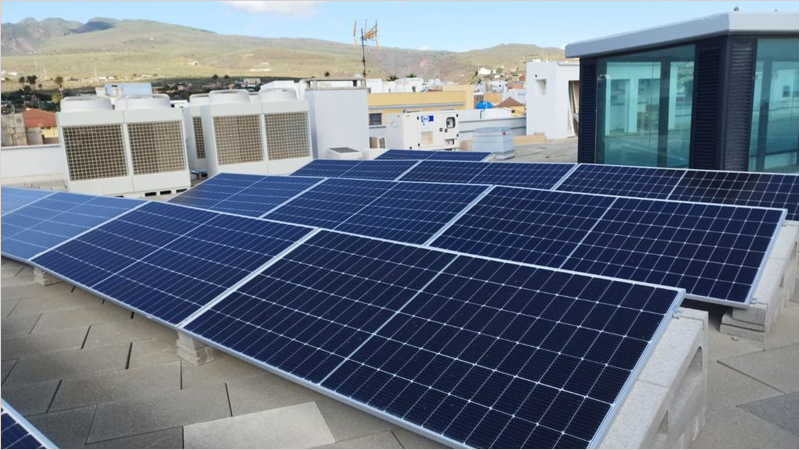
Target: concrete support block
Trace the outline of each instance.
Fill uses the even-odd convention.
[[[678,314],[669,325],[602,442],[599,448],[687,448],[699,434],[705,424],[708,370],[706,349],[708,324],[707,313],[688,309],[680,309]]]
[[[769,333],[772,325],[788,302],[794,300],[798,278],[798,226],[794,223],[784,225],[774,246],[754,293],[753,301],[748,309],[735,308],[724,315],[720,329],[722,333],[759,341],[763,341]]]
[[[188,362],[195,366],[201,366],[217,359],[223,355],[220,352],[182,333],[178,332],[178,338],[176,342],[177,348],[177,356],[183,360]]]
[[[34,281],[38,284],[45,286],[49,286],[55,284],[62,282],[49,273],[45,272],[38,268],[34,268]]]

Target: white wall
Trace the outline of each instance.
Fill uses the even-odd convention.
[[[526,117],[506,117],[471,120],[462,118],[463,111],[459,111],[459,139],[462,141],[471,140],[475,129],[498,127],[509,127],[511,136],[520,136],[525,135],[526,127]],[[369,126],[369,137],[386,138],[386,125]]]
[[[311,89],[306,91],[306,98],[309,102],[309,110],[314,156],[316,158],[326,158],[328,149],[338,147],[348,147],[358,150],[369,148],[369,127],[367,99],[367,89]]]
[[[34,182],[65,179],[66,169],[60,144],[48,144],[50,145],[3,147],[0,153],[0,184],[11,184],[29,182]]]
[[[527,134],[542,133],[549,139],[561,139],[569,137],[569,121],[572,120],[569,113],[569,81],[579,81],[579,64],[566,62],[528,62],[526,73],[526,100]]]

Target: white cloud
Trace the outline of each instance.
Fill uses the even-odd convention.
[[[225,1],[224,3],[231,8],[249,13],[260,14],[274,14],[283,16],[306,17],[310,17],[316,12],[317,8],[320,4],[325,3],[324,1]]]

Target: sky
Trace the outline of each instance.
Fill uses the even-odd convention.
[[[428,50],[466,51],[507,43],[534,44],[549,47],[562,47],[567,43],[680,21],[733,10],[737,5],[741,11],[798,11],[800,4],[796,1],[716,1],[652,2],[639,1],[601,2],[500,2],[496,1],[430,2],[267,1],[263,2],[167,1],[162,2],[90,1],[2,1],[2,23],[21,21],[29,16],[38,20],[54,17],[83,22],[95,17],[108,17],[118,19],[145,19],[204,29],[219,33],[266,37],[300,37],[352,43],[353,20],[379,20],[379,43],[383,46]]]

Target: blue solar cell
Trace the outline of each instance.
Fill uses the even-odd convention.
[[[384,161],[362,161],[357,165],[346,172],[340,177],[344,178],[364,179],[387,180],[395,180],[417,163],[419,161],[397,160],[388,160]]]
[[[466,253],[553,267],[559,267],[614,200],[610,197],[594,196],[546,191],[499,187],[495,187],[433,242],[433,246]]]
[[[783,219],[781,210],[655,200],[608,197],[599,195],[496,187],[440,234],[431,246],[468,253],[668,286],[685,288],[690,298],[742,307],[748,304],[760,270],[766,262],[769,250]]]
[[[198,210],[170,204],[149,203],[144,206],[37,257],[33,263],[51,272],[94,291],[103,296],[171,324],[176,324],[247,276],[308,233],[307,228]]]
[[[0,190],[0,209],[2,209],[2,215],[5,215],[21,207],[32,203],[38,200],[53,194],[53,191],[48,191],[27,189],[8,187],[2,187]]]
[[[686,171],[681,169],[676,169],[603,165],[580,164],[556,189],[566,191],[659,199],[667,199]]]
[[[331,395],[338,395],[371,408],[378,416],[391,417],[453,445],[490,448],[503,447],[552,448],[561,446],[583,447],[600,442],[602,422],[622,403],[626,382],[638,375],[643,361],[682,298],[681,291],[453,254],[355,236],[323,231],[308,239],[243,286],[197,316],[184,329],[228,351],[261,363],[266,368],[298,377]]]
[[[432,160],[455,161],[483,161],[492,154],[485,152],[447,151],[404,150],[388,150],[376,158],[376,160],[398,159],[419,160]]]
[[[767,257],[770,246],[783,219],[781,209],[740,208],[721,205],[671,202],[618,198],[564,265],[566,269],[683,288],[693,297],[721,302],[748,303],[759,272]]]
[[[220,174],[194,187],[169,201],[173,203],[216,211],[226,212],[254,217],[259,217],[319,182],[321,178],[265,176],[261,176],[237,174]]]
[[[103,197],[95,197],[77,194],[58,192],[13,211],[3,216],[2,239],[2,254],[15,259],[28,260],[36,255],[110,219],[120,215],[143,203],[137,200]]]
[[[3,400],[0,410],[0,419],[1,425],[0,436],[2,443],[2,449],[54,449],[58,448],[38,430],[34,427],[21,415]]]
[[[359,180],[329,179],[265,216],[265,218],[292,223],[333,229],[390,189],[398,183],[372,180]]]
[[[798,221],[798,198],[800,190],[798,186],[799,174],[781,174],[757,173],[700,171],[688,170],[669,199],[736,205],[782,208],[788,211],[787,220]]]
[[[545,189],[550,189],[570,171],[574,168],[576,164],[540,163],[493,163],[487,165],[483,171],[469,181],[474,184],[486,184],[510,186],[516,186]]]
[[[323,177],[337,178],[342,176],[346,172],[361,163],[361,161],[355,160],[336,160],[318,159],[312,161],[291,174],[294,176]]]
[[[474,186],[420,183],[402,183],[371,180],[329,179],[265,216],[269,219],[337,230],[411,243],[424,243],[469,204],[488,188],[481,186]]]
[[[431,161],[422,161],[402,177],[401,181],[412,181],[433,182],[450,183],[469,184],[471,180],[483,171],[491,163],[471,162]]]
[[[423,244],[488,188],[484,186],[458,185],[418,183],[394,183],[393,187],[335,227],[336,230],[410,243]]]

